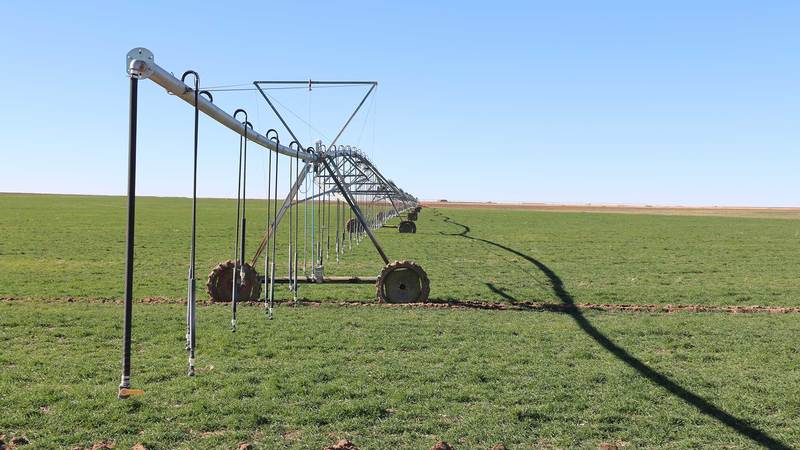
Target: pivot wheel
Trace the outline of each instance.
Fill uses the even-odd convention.
[[[398,227],[400,233],[416,233],[416,225],[411,221],[407,220],[405,221],[401,221]]]
[[[353,218],[350,218],[346,224],[346,231],[351,233],[359,231],[358,230],[359,223],[357,219]]]
[[[384,267],[379,276],[376,284],[378,301],[382,303],[416,303],[427,302],[430,290],[430,285],[428,277],[425,271],[416,262],[405,260],[389,263]]]
[[[228,260],[216,266],[208,276],[207,291],[213,301],[227,302],[232,300],[232,296],[234,269],[236,264],[234,260]],[[238,285],[237,296],[237,301],[247,301],[258,300],[261,292],[261,284],[258,273],[253,267],[245,262],[236,272],[237,277],[243,276],[242,282]]]

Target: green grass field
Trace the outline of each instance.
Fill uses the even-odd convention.
[[[400,235],[394,227],[377,230],[390,258],[418,260],[431,276],[433,301],[469,300],[518,304],[518,310],[373,307],[374,286],[302,286],[302,298],[322,301],[322,306],[280,306],[270,323],[257,305],[241,308],[238,333],[229,332],[229,309],[223,304],[199,308],[198,377],[186,378],[183,323],[188,247],[190,202],[185,199],[139,199],[135,297],[166,299],[161,304],[137,303],[134,308],[133,387],[145,389],[145,395],[126,401],[115,400],[119,373],[125,208],[123,198],[0,194],[0,401],[0,434],[27,436],[31,448],[62,448],[113,440],[122,449],[140,442],[149,448],[233,448],[242,441],[263,448],[320,448],[345,437],[363,449],[428,448],[440,438],[460,449],[489,448],[502,441],[508,448],[596,448],[603,443],[632,448],[790,448],[800,446],[800,322],[795,314],[649,313],[602,312],[571,309],[561,313],[523,309],[527,302],[636,304],[800,306],[800,220],[785,218],[543,212],[509,209],[424,209],[415,235]],[[227,200],[201,200],[198,272],[203,274],[232,254],[235,204]],[[366,240],[339,262],[327,261],[326,273],[376,275],[382,264]],[[250,224],[263,222],[264,205],[252,202]],[[260,234],[253,224],[248,241],[254,249]],[[341,306],[336,300],[361,301],[365,306]]]

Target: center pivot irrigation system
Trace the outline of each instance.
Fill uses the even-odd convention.
[[[126,69],[130,79],[130,101],[125,298],[122,377],[118,395],[123,399],[143,392],[130,387],[134,252],[135,198],[138,101],[138,81],[149,79],[194,107],[192,207],[186,322],[186,346],[189,362],[188,375],[194,376],[196,337],[196,283],[195,268],[198,141],[200,111],[239,135],[236,229],[233,259],[225,261],[214,268],[208,278],[207,291],[213,301],[231,301],[231,330],[236,331],[237,301],[263,301],[267,317],[272,319],[276,284],[287,284],[295,303],[298,298],[298,286],[303,283],[375,283],[378,301],[394,303],[426,302],[429,294],[429,279],[421,266],[409,260],[391,261],[373,233],[393,217],[400,217],[399,233],[416,233],[415,221],[421,208],[416,198],[402,190],[380,172],[363,152],[348,145],[337,145],[338,140],[376,87],[377,82],[329,81],[253,81],[253,89],[259,92],[293,139],[288,146],[282,144],[277,131],[270,129],[261,135],[247,119],[247,111],[239,108],[231,115],[215,105],[210,90],[201,90],[198,73],[189,70],[179,79],[156,64],[152,52],[144,48],[135,48],[127,54]],[[304,147],[274,105],[266,91],[274,85],[341,86],[363,85],[369,89],[330,144],[317,141],[313,146]],[[269,155],[266,171],[266,189],[267,215],[264,222],[264,236],[248,263],[245,254],[245,235],[247,224],[247,141],[266,149]],[[366,237],[373,244],[383,263],[378,276],[324,276],[324,262],[335,256],[337,261]],[[288,162],[288,192],[281,204],[278,194],[279,160],[282,155]],[[279,225],[288,215],[288,243],[288,256],[278,265]],[[287,276],[276,275],[279,266],[287,269]],[[257,272],[259,259],[263,260],[264,275]],[[184,83],[191,77],[193,85]]]

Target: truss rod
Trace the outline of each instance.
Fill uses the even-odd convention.
[[[389,264],[389,260],[383,249],[370,229],[369,224],[363,215],[361,210],[353,199],[347,188],[344,185],[338,178],[339,174],[337,169],[329,164],[328,159],[323,157],[321,161],[327,170],[333,175],[333,179],[339,190],[362,226],[378,252],[385,264]]]

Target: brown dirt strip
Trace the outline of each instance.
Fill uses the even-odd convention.
[[[800,219],[800,208],[796,207],[730,207],[702,206],[695,207],[687,206],[626,205],[566,204],[522,203],[466,202],[450,202],[422,201],[423,206],[430,208],[450,208],[483,209],[571,212],[619,213],[636,214],[672,215],[687,216],[720,216],[758,218],[771,218]]]
[[[314,307],[329,306],[350,307],[449,309],[472,309],[506,311],[532,311],[564,313],[589,310],[611,312],[658,313],[713,313],[746,314],[762,313],[771,314],[800,314],[800,307],[789,307],[756,305],[736,306],[649,304],[644,305],[622,304],[581,303],[573,305],[558,303],[536,302],[523,302],[505,303],[482,301],[431,301],[427,303],[413,303],[393,304],[364,301],[312,301],[302,300],[297,302],[297,306]],[[41,298],[19,297],[0,297],[0,301],[9,303],[21,301],[81,303],[102,303],[123,304],[121,299],[61,297]],[[162,297],[150,297],[136,300],[136,304],[185,304],[185,300],[181,300]],[[197,302],[200,306],[230,305],[230,302],[214,302],[206,300]],[[262,302],[240,302],[240,306],[262,307]],[[294,302],[290,301],[276,301],[276,305],[294,306]]]
[[[466,309],[501,310],[518,310],[552,312],[567,312],[591,310],[613,312],[675,313],[675,312],[744,314],[751,313],[789,314],[800,313],[800,307],[784,307],[752,305],[748,306],[720,306],[698,305],[669,305],[594,304],[590,303],[571,305],[557,303],[531,302],[500,303],[496,302],[468,301],[459,301],[439,302],[435,301],[426,303],[387,304],[358,302],[331,302],[339,306],[364,306],[400,308]],[[302,305],[320,306],[332,303],[316,302],[297,302]],[[289,306],[293,302],[287,302]]]

